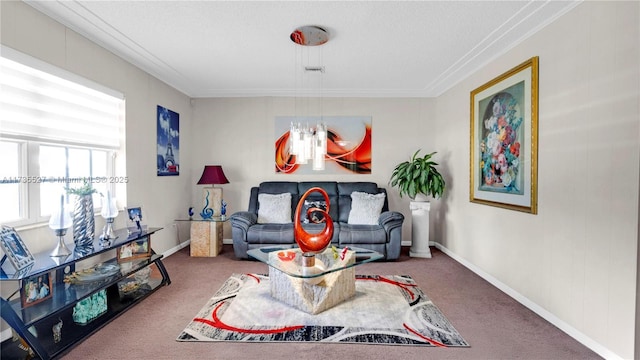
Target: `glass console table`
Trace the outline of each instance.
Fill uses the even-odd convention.
[[[195,216],[189,219],[177,219],[174,221],[183,222],[190,222],[190,237],[191,241],[190,246],[190,256],[195,257],[216,257],[221,251],[223,243],[223,226],[224,222],[228,221],[230,217],[213,217],[208,219],[204,219],[200,217]]]
[[[303,254],[299,248],[289,248],[281,246],[272,246],[253,249],[248,251],[248,255],[268,265],[269,269],[270,293],[272,297],[298,309],[311,314],[317,314],[347,300],[355,295],[355,266],[383,258],[382,254],[371,250],[353,247],[338,249],[331,247],[322,252],[317,254],[311,259]]]
[[[155,253],[151,248],[151,235],[162,228],[146,228],[141,232],[130,233],[127,229],[116,230],[112,245],[101,246],[99,238],[94,239],[93,245],[80,252],[74,252],[64,260],[56,261],[49,256],[50,251],[34,253],[35,263],[27,269],[17,272],[7,264],[0,268],[0,282],[3,288],[10,286],[18,289],[14,294],[6,298],[0,297],[1,316],[25,342],[40,359],[58,358],[74,346],[139,302],[162,287],[170,284],[169,275],[161,260],[164,255]],[[26,304],[20,290],[33,281],[41,278],[51,280],[50,295],[43,299],[30,305]],[[148,244],[148,255],[126,258],[106,255],[133,243]],[[100,258],[90,259],[103,254],[108,259]],[[89,264],[104,260],[96,265]]]

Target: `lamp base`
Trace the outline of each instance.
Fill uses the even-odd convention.
[[[58,243],[55,249],[51,252],[50,256],[56,258],[64,258],[68,257],[71,253],[71,251],[67,248],[65,243],[64,240],[64,234],[59,236]]]
[[[216,187],[204,187],[203,190],[203,210],[201,216],[205,218],[202,214],[208,209],[212,210],[212,216],[221,216],[222,198],[222,188]]]
[[[106,218],[106,223],[103,229],[103,231],[100,237],[100,245],[103,247],[107,247],[111,245],[112,240],[116,239],[118,237],[114,235],[113,226],[114,218]]]

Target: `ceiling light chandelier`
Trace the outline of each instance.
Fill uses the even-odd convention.
[[[313,170],[325,170],[325,157],[327,153],[327,128],[323,121],[322,114],[322,92],[323,84],[324,66],[311,66],[307,63],[304,67],[304,74],[308,75],[313,74],[320,74],[320,117],[316,124],[315,128],[300,122],[292,122],[289,134],[290,144],[289,150],[291,155],[294,155],[296,164],[307,164],[308,161],[312,161],[312,165]],[[295,43],[300,46],[296,48],[296,65],[295,69],[296,87],[298,87],[298,76],[301,66],[298,65],[298,60],[301,64],[304,57],[303,51],[309,47],[318,46],[326,43],[329,38],[328,32],[324,29],[317,26],[307,25],[295,29],[290,35],[290,39]],[[322,52],[320,49],[320,64],[322,64]],[[310,57],[307,51],[307,62]],[[307,107],[309,106],[309,102],[307,98]],[[296,113],[298,113],[297,108],[297,101],[296,104]]]

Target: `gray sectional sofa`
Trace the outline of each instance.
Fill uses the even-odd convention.
[[[331,243],[339,247],[350,246],[374,250],[383,254],[385,260],[397,260],[400,254],[404,216],[398,212],[389,210],[385,189],[372,182],[296,182],[273,181],[260,183],[258,187],[252,187],[248,210],[234,213],[231,218],[233,245],[235,256],[240,259],[250,259],[246,251],[256,248],[275,245],[297,247],[294,237],[293,226],[293,219],[298,202],[307,190],[313,187],[320,187],[327,192],[330,204],[329,213],[334,223],[334,232]],[[349,223],[352,206],[352,192],[372,194],[384,194],[384,204],[375,224]],[[273,223],[265,223],[263,219],[259,223],[259,194],[265,194],[261,198],[287,193],[291,194],[290,208],[290,220]],[[303,228],[310,233],[317,233],[325,227],[323,223],[303,223]],[[304,202],[325,200],[319,192],[313,192]],[[383,196],[377,195],[378,200]]]

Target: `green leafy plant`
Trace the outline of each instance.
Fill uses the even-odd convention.
[[[68,194],[78,195],[79,196],[90,195],[97,192],[97,190],[93,187],[91,182],[84,179],[82,187],[74,188],[66,187],[66,190]]]
[[[441,197],[445,189],[445,182],[442,176],[434,166],[439,165],[430,159],[437,152],[433,152],[422,157],[417,157],[421,149],[415,152],[410,161],[406,161],[399,164],[394,168],[390,181],[390,185],[399,189],[400,198],[405,194],[414,199],[417,194],[422,194],[436,198]]]

